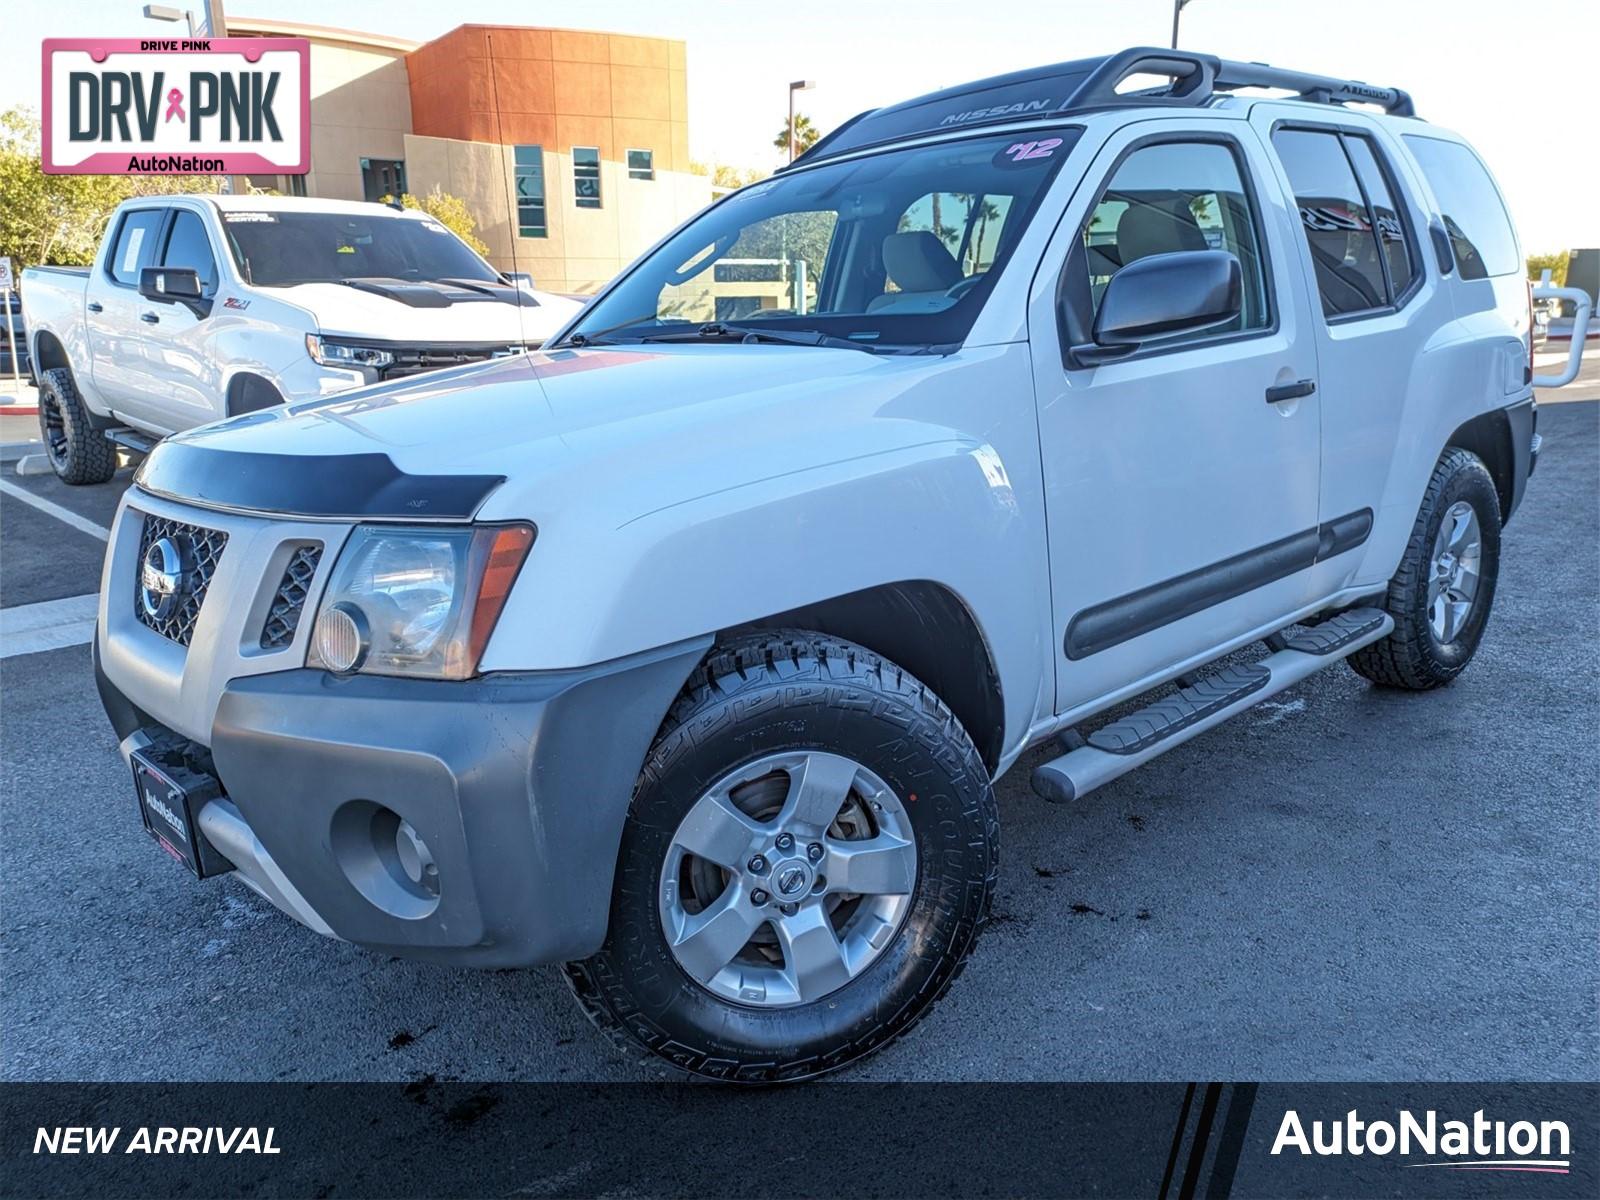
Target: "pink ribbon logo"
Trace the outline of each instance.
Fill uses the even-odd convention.
[[[164,120],[169,122],[175,117],[181,121],[187,120],[182,106],[183,94],[179,88],[174,88],[167,94],[169,103]]]

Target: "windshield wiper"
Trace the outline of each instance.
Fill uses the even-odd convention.
[[[775,344],[850,349],[871,353],[877,352],[872,345],[814,330],[761,329],[747,324],[734,324],[723,322],[710,322],[689,330],[647,333],[639,336],[639,341],[652,342],[702,341],[732,341],[747,344],[766,342]]]

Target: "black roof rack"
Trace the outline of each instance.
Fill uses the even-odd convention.
[[[1393,116],[1415,116],[1412,100],[1405,91],[1186,51],[1143,47],[1095,58],[1076,60],[974,81],[888,107],[866,111],[840,125],[794,161],[798,164],[955,127],[967,127],[1129,106],[1197,107],[1208,103],[1218,95],[1238,88],[1259,87],[1290,90],[1300,100],[1324,104],[1375,103]],[[1167,76],[1170,84],[1131,92],[1116,90],[1129,77],[1140,74]]]

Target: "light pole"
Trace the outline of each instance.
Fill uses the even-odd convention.
[[[789,161],[793,162],[797,155],[797,141],[795,125],[795,96],[797,92],[812,89],[816,86],[814,81],[792,81],[789,85],[789,119],[788,123]]]
[[[1179,35],[1179,24],[1181,11],[1194,0],[1174,0],[1172,37],[1171,48],[1176,49],[1178,45]]]
[[[203,0],[204,17],[198,23],[194,11],[163,5],[144,5],[143,14],[147,19],[171,22],[186,20],[190,37],[205,36],[227,36],[222,0]]]

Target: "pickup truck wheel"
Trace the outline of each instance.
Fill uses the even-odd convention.
[[[1467,450],[1451,448],[1442,456],[1430,480],[1399,569],[1390,584],[1385,607],[1396,623],[1390,636],[1358,651],[1346,659],[1357,673],[1379,685],[1416,690],[1428,690],[1452,681],[1470,662],[1481,640],[1496,590],[1501,519],[1495,483],[1481,460]]]
[[[116,448],[93,425],[77,391],[70,371],[63,367],[42,371],[40,378],[38,411],[41,437],[54,472],[65,483],[76,485],[105,483],[113,477],[117,468]]]
[[[638,782],[621,844],[607,941],[598,955],[567,966],[568,981],[589,1017],[628,1050],[644,1048],[689,1075],[766,1083],[811,1077],[862,1057],[910,1029],[959,974],[988,915],[997,869],[998,815],[987,771],[965,731],[938,697],[906,672],[861,646],[819,635],[788,632],[750,636],[716,648],[672,708]]]

